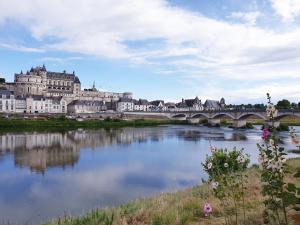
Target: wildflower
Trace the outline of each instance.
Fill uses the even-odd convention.
[[[213,189],[217,189],[219,185],[219,183],[217,182],[212,182],[212,187]]]
[[[211,145],[211,149],[210,147],[212,153],[215,153],[217,150],[217,148],[212,146]]]
[[[276,117],[278,112],[273,104],[268,104],[266,110],[267,115],[269,118],[273,118]]]
[[[269,149],[273,152],[276,150],[275,141],[272,139],[270,139],[269,142]]]
[[[210,169],[212,168],[212,163],[208,163],[207,168]]]
[[[264,128],[263,131],[262,135],[262,139],[266,140],[270,135],[270,131],[266,128]]]
[[[245,157],[243,155],[239,155],[241,156],[238,156],[237,161],[241,164],[245,162]]]
[[[212,212],[212,208],[210,204],[209,203],[205,203],[204,208],[203,206],[203,211],[206,217]]]
[[[224,163],[224,167],[227,168],[229,166],[228,163]]]

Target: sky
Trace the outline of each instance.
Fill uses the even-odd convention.
[[[135,98],[160,99],[177,102],[184,98],[216,99],[224,97],[227,103],[264,103],[268,91],[275,101],[284,98],[300,103],[300,0],[95,0],[0,0],[0,77],[4,77],[8,81],[13,81],[15,73],[28,70],[32,67],[45,64],[48,71],[61,71],[74,72],[79,76],[83,88],[89,88],[94,82],[99,90],[122,92],[128,91],[133,92]]]

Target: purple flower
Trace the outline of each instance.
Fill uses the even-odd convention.
[[[205,203],[203,210],[204,213],[206,217],[210,214],[209,213],[213,212],[212,211],[212,208],[210,204],[209,203]]]
[[[264,128],[263,131],[262,135],[262,139],[266,140],[270,135],[271,134],[269,130],[266,128]]]

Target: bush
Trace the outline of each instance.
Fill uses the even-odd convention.
[[[241,127],[243,129],[253,129],[254,127],[252,123],[247,122],[245,126]]]
[[[207,156],[207,157],[204,163],[202,163],[204,170],[208,173],[209,177],[209,181],[211,184],[213,195],[220,200],[223,209],[223,213],[226,220],[230,219],[231,221],[229,210],[233,207],[235,214],[235,221],[238,222],[238,205],[242,205],[244,217],[245,222],[245,211],[244,192],[246,180],[244,173],[246,170],[250,161],[249,156],[244,154],[243,150],[238,150],[234,147],[230,152],[226,149],[218,149],[211,146],[212,156]]]
[[[106,122],[112,122],[114,120],[110,117],[108,117],[103,120]]]
[[[286,124],[284,124],[280,123],[279,127],[276,128],[277,131],[289,131],[289,126]]]

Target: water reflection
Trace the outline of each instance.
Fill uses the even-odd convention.
[[[244,131],[236,131],[226,128],[212,128],[189,126],[167,126],[154,128],[133,128],[71,131],[63,133],[9,133],[0,135],[0,223],[10,221],[21,224],[28,223],[38,223],[59,216],[66,212],[74,214],[80,214],[93,208],[116,205],[134,199],[147,196],[166,191],[173,191],[195,185],[200,183],[205,174],[202,170],[200,163],[209,152],[209,142],[218,147],[229,148],[236,146],[243,149],[251,155],[251,161],[256,162],[257,154],[256,143],[261,141],[259,129]],[[280,134],[286,149],[293,149],[286,131]]]

